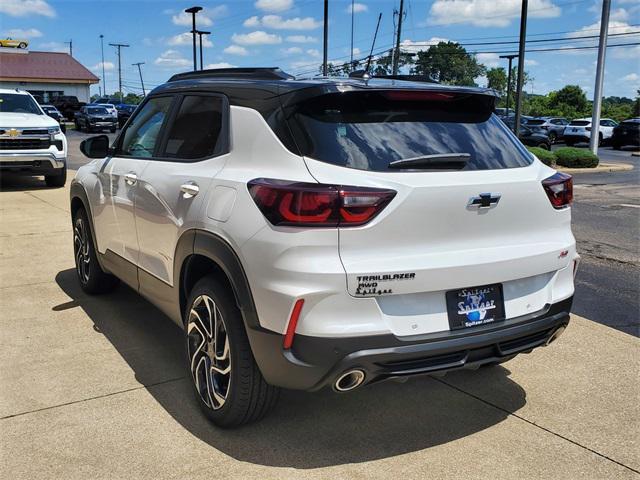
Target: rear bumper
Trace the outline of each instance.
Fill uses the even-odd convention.
[[[57,156],[53,153],[49,152],[35,152],[31,153],[27,152],[22,153],[0,153],[0,171],[5,172],[10,172],[29,175],[42,175],[56,172],[64,167],[66,163],[66,156]]]
[[[520,353],[529,353],[532,349],[548,344],[558,329],[568,324],[572,301],[571,297],[558,303],[546,306],[542,311],[496,323],[465,330],[448,331],[413,337],[400,338],[393,335],[382,335],[363,337],[331,338],[297,335],[291,350],[283,351],[282,346],[283,336],[265,329],[248,328],[248,334],[255,358],[262,373],[268,383],[286,388],[314,391],[333,384],[340,375],[352,369],[362,369],[365,373],[365,384],[388,379],[468,368],[476,368],[484,364],[508,359]]]
[[[564,138],[565,141],[584,142],[589,142],[590,140],[590,135],[580,134],[564,134],[563,138]]]

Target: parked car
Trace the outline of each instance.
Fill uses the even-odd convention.
[[[563,138],[565,127],[570,123],[567,119],[560,117],[537,117],[530,119],[526,122],[526,126],[535,132],[547,133],[550,143],[554,143]]]
[[[63,187],[66,181],[67,169],[67,140],[57,121],[46,115],[34,99],[28,92],[21,90],[0,88],[0,173],[9,172],[16,174],[34,176],[44,175],[46,184],[51,187]]]
[[[80,167],[70,189],[77,277],[83,290],[89,294],[110,291],[121,279],[157,306],[184,330],[192,387],[202,410],[216,425],[234,426],[259,419],[277,403],[279,387],[314,391],[326,386],[344,393],[378,381],[499,363],[554,341],[568,325],[578,256],[570,226],[572,178],[537,161],[492,113],[496,99],[493,90],[377,79],[294,79],[280,70],[242,68],[180,73],[147,95],[111,148],[105,134],[84,140],[80,150],[93,161]]]
[[[28,40],[24,39],[23,39],[4,38],[6,39],[0,39],[0,47],[10,47],[23,49],[27,48],[29,44]]]
[[[585,142],[589,143],[592,133],[592,118],[580,118],[571,121],[564,131],[564,138],[565,142],[568,146],[572,146],[577,143]],[[600,122],[598,146],[610,139],[617,124],[613,119],[601,119]]]
[[[66,119],[73,120],[76,112],[80,110],[87,103],[83,102],[80,102],[76,96],[58,96],[54,97],[50,100],[50,104],[56,107],[62,114]]]
[[[117,125],[117,118],[107,111],[105,107],[99,106],[87,105],[80,110],[75,117],[74,122],[77,130],[80,131],[84,130],[88,132],[100,130],[108,130],[112,133],[116,132]]]
[[[115,106],[112,104],[104,103],[106,104],[100,103],[91,103],[90,106],[97,106],[105,108],[110,115],[117,118],[118,116],[118,112]]]
[[[64,122],[64,118],[62,115],[53,105],[39,105],[44,112],[44,113],[57,121],[63,133],[67,132],[66,131],[66,127]]]
[[[611,144],[614,149],[620,149],[624,146],[640,146],[640,118],[632,118],[622,122],[613,129],[613,133],[611,139]]]
[[[118,113],[118,123],[120,128],[122,128],[133,113],[138,105],[120,104],[116,106]]]
[[[542,130],[537,131],[529,127],[528,122],[525,126],[524,122],[521,122],[518,135],[521,142],[526,145],[550,150],[552,142],[551,141],[549,135],[546,131]],[[515,117],[504,118],[503,121],[513,132],[515,121]]]

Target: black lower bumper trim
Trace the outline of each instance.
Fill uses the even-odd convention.
[[[547,344],[558,330],[568,324],[572,298],[548,306],[541,311],[494,324],[483,325],[472,329],[441,332],[433,334],[402,338],[392,335],[340,338],[327,338],[296,335],[292,350],[282,351],[282,335],[262,329],[247,329],[256,361],[267,382],[281,387],[313,391],[334,383],[338,376],[348,370],[358,368],[366,373],[365,384],[390,378],[447,371],[462,368],[476,368],[481,365],[506,360],[516,355]]]

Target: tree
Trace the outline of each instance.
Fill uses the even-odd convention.
[[[487,70],[486,75],[488,83],[487,84],[488,88],[493,89],[502,95],[506,94],[507,81],[507,77],[506,70],[501,67],[497,68],[491,68]]]
[[[552,108],[558,108],[566,110],[574,110],[579,114],[586,114],[589,108],[588,101],[585,92],[577,85],[567,85],[558,91],[549,93],[549,106]]]
[[[426,75],[441,83],[452,85],[475,86],[475,78],[484,75],[486,70],[484,66],[478,63],[477,59],[466,51],[462,46],[454,42],[440,42],[436,45],[430,46],[428,50],[418,52],[414,69],[414,73]]]

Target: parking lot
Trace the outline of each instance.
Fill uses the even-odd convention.
[[[576,174],[574,227],[583,261],[577,280],[575,314],[565,334],[553,345],[519,357],[502,366],[393,383],[376,384],[349,394],[285,392],[275,412],[260,423],[227,432],[210,425],[199,411],[186,376],[182,333],[168,318],[123,285],[107,296],[89,297],[82,292],[75,278],[67,189],[46,189],[39,179],[4,178],[0,195],[0,290],[1,331],[0,416],[2,477],[14,479],[55,478],[408,478],[638,478],[640,474],[640,340],[638,336],[638,208],[623,206],[638,204],[638,168],[625,172]],[[84,134],[69,132],[71,169],[85,162],[76,149]],[[602,150],[608,161],[638,164],[637,156]]]

